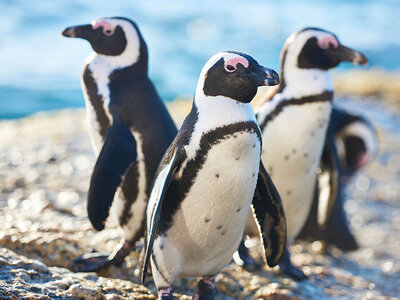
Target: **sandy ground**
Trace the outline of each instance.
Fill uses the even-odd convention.
[[[112,266],[99,273],[74,273],[73,259],[89,250],[111,251],[120,242],[121,232],[110,223],[103,232],[95,232],[87,218],[86,209],[86,198],[90,175],[95,159],[86,131],[84,110],[67,110],[40,114],[19,120],[0,122],[0,246],[0,299],[7,299],[105,299],[154,299],[155,288],[150,277],[146,283],[146,287],[138,284],[138,253],[132,253],[120,267]],[[322,254],[320,241],[311,244],[299,243],[292,246],[293,260],[310,277],[308,281],[297,283],[280,274],[278,270],[265,269],[256,273],[250,273],[231,263],[217,278],[217,299],[400,299],[400,190],[400,130],[386,125],[386,119],[378,116],[376,125],[380,142],[380,150],[377,158],[353,179],[348,187],[346,209],[354,231],[361,246],[360,250],[347,254],[329,247],[327,254]],[[175,282],[175,290],[183,300],[188,298],[195,291],[196,279],[180,279]],[[169,106],[178,124],[189,108],[186,102],[177,102]],[[363,110],[368,110],[368,100],[373,108],[377,101],[362,99],[347,102],[354,107],[358,107],[357,101],[363,101]],[[395,118],[399,116],[400,109],[380,103]],[[372,107],[368,113],[374,114]]]

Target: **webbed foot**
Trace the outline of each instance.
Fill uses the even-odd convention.
[[[87,253],[79,257],[74,260],[75,267],[75,271],[80,272],[90,272],[97,271],[109,265],[114,264],[118,265],[122,263],[127,255],[129,254],[132,249],[132,247],[129,243],[125,241],[114,253],[110,254],[102,252]]]
[[[214,300],[215,298],[215,282],[214,278],[202,278],[198,283],[198,287],[197,291],[193,296],[192,300]]]
[[[162,288],[158,290],[158,299],[161,300],[171,300],[175,299],[172,293],[172,289],[169,287],[165,288]]]

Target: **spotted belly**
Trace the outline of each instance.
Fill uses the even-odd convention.
[[[190,276],[200,276],[206,274],[214,274],[218,272],[229,262],[241,239],[255,189],[260,160],[260,143],[256,134],[248,132],[240,132],[225,139],[212,147],[207,154],[205,162],[198,172],[193,184],[174,217],[172,227],[168,230],[166,239],[172,241],[185,262],[180,274]]]
[[[316,181],[316,173],[320,160],[327,130],[332,105],[328,102],[321,103],[311,103],[298,106],[294,106],[288,107],[265,127],[263,131],[263,138],[265,146],[262,151],[262,160],[274,183],[283,201],[287,223],[288,236],[289,241],[294,239],[297,235],[306,221],[311,207]]]

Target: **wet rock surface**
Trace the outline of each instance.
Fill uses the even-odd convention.
[[[155,299],[155,288],[150,275],[145,286],[139,284],[139,253],[131,253],[122,265],[109,267],[98,273],[74,273],[73,259],[92,250],[112,252],[123,236],[111,221],[103,232],[94,232],[86,214],[86,198],[90,176],[95,160],[86,130],[84,110],[68,110],[40,114],[20,120],[0,122],[0,265],[0,299],[143,299]],[[297,243],[291,247],[293,261],[310,277],[308,281],[296,282],[280,274],[278,270],[265,269],[255,273],[248,272],[233,263],[226,267],[217,278],[217,299],[399,299],[400,291],[400,185],[400,127],[385,123],[387,119],[378,115],[374,124],[378,130],[380,149],[378,157],[352,180],[347,191],[346,211],[361,248],[351,253],[344,253],[334,248],[328,248],[324,254],[321,242],[307,243]],[[189,299],[196,286],[196,279],[177,279],[173,289],[181,299]],[[350,106],[359,108],[371,118],[376,114],[375,100],[354,100],[348,102]],[[177,122],[181,122],[188,107],[187,103],[170,106]],[[397,118],[400,114],[395,108],[378,104]],[[260,256],[257,247],[253,249],[253,256]]]
[[[155,299],[150,290],[143,286],[135,284],[129,281],[116,279],[110,279],[98,276],[94,273],[75,273],[64,268],[54,267],[48,267],[40,261],[29,259],[3,247],[0,251],[0,278],[1,282],[0,291],[0,296],[3,298],[15,299],[25,298],[34,299],[120,299],[128,298],[135,299]]]

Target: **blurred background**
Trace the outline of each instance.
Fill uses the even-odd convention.
[[[262,64],[279,69],[279,52],[286,38],[293,32],[307,26],[318,26],[336,33],[344,44],[363,52],[369,58],[370,66],[362,69],[380,69],[392,72],[400,71],[400,24],[399,20],[400,0],[384,0],[380,1],[362,0],[295,1],[235,0],[226,1],[216,0],[191,1],[183,0],[168,0],[137,1],[127,0],[114,1],[48,0],[32,1],[16,0],[12,1],[0,0],[0,119],[20,118],[38,111],[85,106],[80,87],[80,77],[84,61],[91,51],[89,43],[83,40],[73,40],[62,37],[60,33],[67,26],[87,23],[96,18],[108,16],[126,16],[137,22],[149,47],[150,61],[150,75],[164,100],[169,101],[179,98],[191,99],[201,68],[210,56],[222,50],[236,50],[250,53]],[[345,72],[351,65],[342,64],[335,72]]]

